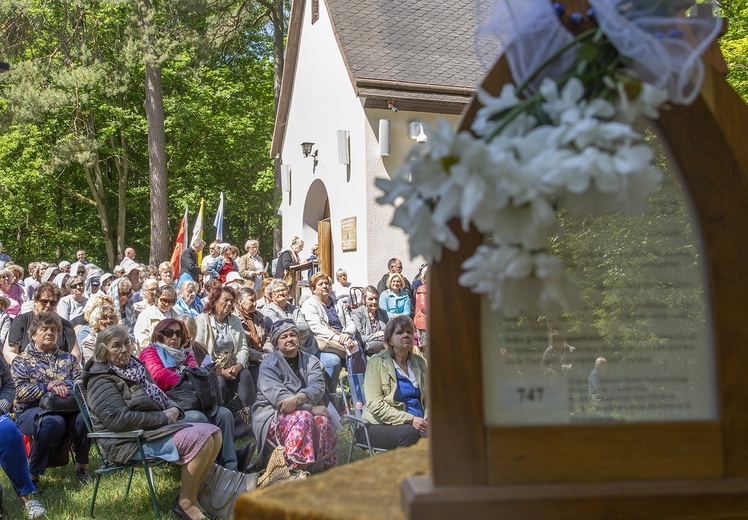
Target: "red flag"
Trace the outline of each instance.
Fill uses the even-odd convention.
[[[181,221],[176,240],[175,247],[170,262],[172,264],[174,271],[174,280],[178,279],[180,272],[180,258],[185,246],[185,231],[187,224],[187,206],[186,206],[184,215]]]

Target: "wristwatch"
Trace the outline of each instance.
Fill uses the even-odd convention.
[[[302,397],[297,395],[296,398],[296,406],[298,406],[302,404]]]

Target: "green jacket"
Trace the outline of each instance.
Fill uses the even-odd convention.
[[[388,347],[368,360],[364,381],[364,389],[366,402],[363,414],[363,418],[373,424],[399,425],[409,423],[413,420],[414,416],[406,411],[405,403],[397,402],[394,397],[397,389],[397,379],[392,357]],[[424,416],[428,417],[426,402],[426,364],[423,358],[411,353],[408,357],[420,388],[421,394],[420,400],[424,410]]]

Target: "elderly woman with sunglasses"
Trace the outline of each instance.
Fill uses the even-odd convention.
[[[326,384],[324,370],[318,358],[300,351],[298,330],[292,319],[285,319],[273,324],[270,334],[270,340],[275,350],[265,358],[260,367],[257,400],[252,409],[252,426],[259,446],[264,446],[266,439],[283,445],[286,462],[293,471],[299,471],[316,464],[323,470],[337,465],[337,436],[324,401]],[[262,465],[266,463],[261,452],[258,464]]]
[[[84,292],[85,283],[82,277],[76,276],[68,279],[66,283],[69,293],[61,299],[58,308],[58,313],[60,317],[71,322],[77,317],[83,314],[88,298],[85,297]]]
[[[55,313],[61,297],[60,289],[51,282],[44,282],[38,286],[34,293],[34,310],[20,314],[12,323],[3,351],[6,362],[10,364],[17,355],[22,352],[30,342],[29,330],[34,317],[40,312]],[[57,346],[61,351],[71,353],[76,359],[80,359],[81,355],[74,328],[69,321],[61,319],[61,330],[57,337]]]
[[[158,288],[156,296],[155,304],[147,306],[143,312],[139,315],[134,328],[134,333],[137,344],[135,352],[139,352],[150,344],[153,330],[156,324],[167,318],[174,318],[180,313],[174,307],[176,300],[176,291],[172,285],[165,285]]]
[[[192,353],[185,350],[190,341],[190,337],[186,324],[177,319],[167,318],[159,323],[154,330],[151,344],[140,353],[140,359],[159,388],[166,392],[172,389],[179,383],[182,372],[189,367],[198,367],[197,363]],[[185,421],[192,423],[212,423],[221,429],[223,444],[217,460],[218,464],[229,469],[243,471],[255,449],[247,447],[236,453],[234,445],[234,421],[233,414],[225,407],[219,405],[215,415],[209,417],[200,410],[185,410]]]
[[[118,432],[140,429],[144,430],[144,450],[147,457],[156,458],[182,465],[180,491],[173,504],[172,511],[178,518],[202,520],[205,516],[197,501],[198,487],[212,467],[222,445],[222,436],[219,429],[211,424],[186,422],[181,420],[183,413],[153,381],[142,363],[130,355],[130,340],[127,330],[117,325],[106,329],[99,334],[92,359],[87,362],[84,369],[83,380],[87,392],[92,424],[95,430],[107,430]],[[135,439],[100,439],[100,445],[106,457],[116,462],[126,463],[138,454]]]

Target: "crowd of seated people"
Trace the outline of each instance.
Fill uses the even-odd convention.
[[[256,445],[235,449],[235,439],[251,433],[258,442],[258,457],[252,468],[262,468],[270,445],[283,445],[286,462],[296,476],[311,468],[325,469],[337,465],[337,437],[332,414],[342,368],[365,377],[366,417],[371,422],[372,442],[386,449],[411,444],[426,433],[425,360],[413,352],[418,332],[409,315],[425,314],[414,298],[419,279],[411,287],[397,258],[389,262],[383,291],[372,285],[350,283],[345,269],[337,269],[335,286],[329,275],[319,270],[310,276],[308,293],[297,302],[286,280],[268,277],[268,271],[283,272],[297,259],[304,242],[297,240],[284,252],[281,266],[271,271],[258,254],[259,242],[250,239],[244,247],[248,254],[237,263],[238,248],[214,241],[204,262],[197,261],[206,243],[198,239],[182,254],[178,279],[172,263],[150,266],[137,263],[132,247],[110,274],[87,261],[84,250],[76,251],[76,262],[32,262],[24,280],[23,269],[9,261],[0,272],[0,438],[11,450],[0,450],[0,461],[20,497],[27,518],[38,518],[47,513],[35,494],[42,477],[72,447],[76,476],[82,482],[89,482],[88,457],[90,442],[80,413],[60,414],[41,408],[41,400],[48,392],[67,399],[76,383],[85,386],[94,428],[115,431],[145,429],[147,456],[182,464],[182,487],[172,509],[180,518],[204,518],[196,497],[198,485],[212,462],[240,472],[248,468]],[[178,404],[171,397],[187,372],[202,367],[214,371],[219,402],[210,413]],[[124,463],[136,455],[133,441],[101,441],[106,457]],[[17,446],[24,434],[32,444],[28,459]]]

